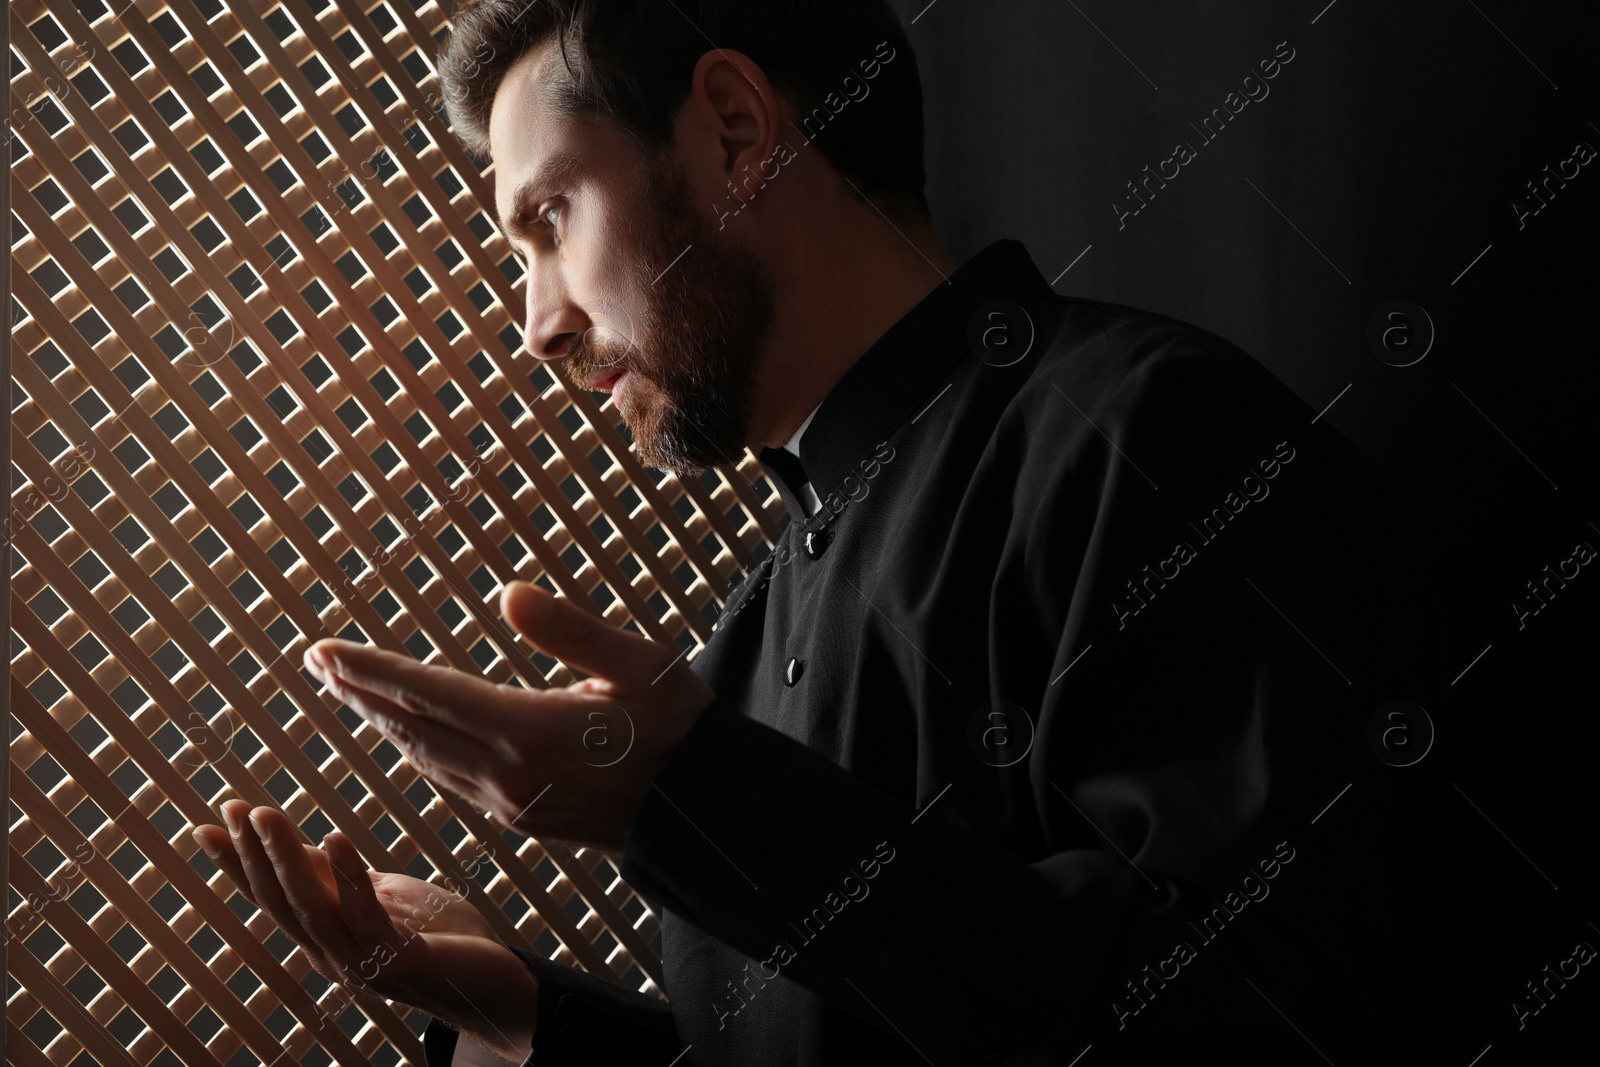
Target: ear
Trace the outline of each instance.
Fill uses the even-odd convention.
[[[712,49],[701,56],[694,69],[689,95],[679,118],[679,144],[704,158],[687,158],[683,163],[698,178],[702,178],[720,194],[727,183],[758,175],[763,164],[768,164],[785,138],[786,120],[781,102],[761,67],[744,53],[729,49]]]

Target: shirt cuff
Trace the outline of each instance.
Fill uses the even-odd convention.
[[[538,1018],[528,1067],[559,1067],[566,1064],[582,1064],[588,1067],[630,1067],[637,1063],[669,1061],[681,1051],[669,1004],[658,998],[543,957],[529,949],[511,948],[531,968],[540,986]]]

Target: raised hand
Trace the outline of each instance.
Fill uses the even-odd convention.
[[[209,823],[196,829],[194,838],[251,902],[264,910],[305,954],[312,967],[327,980],[419,1008],[477,1040],[501,1058],[520,1063],[531,1049],[539,986],[528,966],[498,939],[480,913],[470,903],[440,887],[408,876],[368,870],[347,836],[330,832],[322,850],[299,841],[295,827],[281,811],[233,800],[221,806],[227,829]]]
[[[672,647],[617,628],[566,600],[523,582],[512,582],[502,594],[501,610],[512,627],[541,651],[592,677],[564,689],[538,690],[496,684],[470,674],[423,664],[398,654],[338,639],[320,640],[306,651],[305,667],[390,740],[425,776],[474,802],[504,824],[536,837],[602,848],[616,855],[654,778],[715,695]]]

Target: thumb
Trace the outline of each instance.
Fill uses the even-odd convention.
[[[622,683],[649,682],[665,668],[672,658],[671,651],[647,638],[621,630],[567,598],[557,596],[525,581],[508,582],[501,595],[501,612],[509,625],[538,649],[581,673]]]

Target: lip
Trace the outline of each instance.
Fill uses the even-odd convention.
[[[625,371],[611,379],[608,384],[613,400],[613,404],[620,405],[620,398],[623,382],[627,379],[629,372]]]
[[[625,370],[611,374],[586,380],[583,384],[586,389],[592,391],[608,391],[627,371]]]

